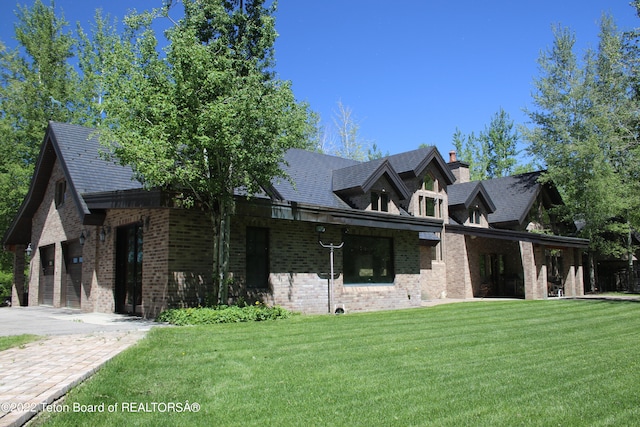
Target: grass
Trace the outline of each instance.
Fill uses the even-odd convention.
[[[23,335],[7,336],[0,336],[0,351],[6,350],[10,348],[17,347],[21,347],[28,343],[42,339],[42,337],[40,336],[28,334],[21,334]]]
[[[148,337],[107,364],[93,378],[71,392],[64,402],[69,407],[64,412],[39,418],[47,425],[129,425],[312,426],[431,425],[438,426],[591,425],[635,425],[640,416],[637,396],[640,392],[640,306],[638,302],[558,300],[459,303],[422,309],[334,316],[299,316],[283,321],[223,325],[153,329]],[[166,411],[168,403],[199,403],[199,412]],[[98,405],[103,403],[116,411],[73,412],[73,405]],[[130,411],[132,401],[138,412]]]

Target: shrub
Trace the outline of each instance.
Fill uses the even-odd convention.
[[[167,322],[176,325],[201,325],[210,324],[231,323],[285,319],[291,317],[291,312],[279,306],[270,307],[259,303],[254,305],[238,306],[226,306],[183,308],[169,309],[164,311],[157,317],[156,321],[161,322]]]
[[[12,272],[0,271],[0,299],[5,299],[3,298],[11,297],[12,281]]]

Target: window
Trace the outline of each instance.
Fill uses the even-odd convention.
[[[431,217],[435,217],[436,215],[436,199],[430,198],[426,198],[425,203],[426,201],[426,206],[425,213],[426,211],[426,216]]]
[[[481,213],[479,208],[476,207],[474,208],[469,209],[469,223],[474,224],[481,224]]]
[[[56,183],[55,190],[55,202],[56,208],[58,208],[63,205],[66,197],[66,182],[65,180],[61,180]]]
[[[388,212],[389,206],[389,198],[388,194],[384,193],[380,194],[376,193],[371,193],[371,210],[376,211]]]
[[[427,174],[424,178],[423,182],[422,189],[428,191],[438,191],[437,188],[437,184],[433,176],[429,174]]]
[[[344,279],[344,284],[378,284],[393,283],[395,276],[393,256],[393,239],[384,237],[345,235],[344,240],[345,245],[343,249]]]
[[[269,268],[269,230],[266,228],[248,227],[246,233],[246,282],[247,288],[261,289],[268,288]]]
[[[388,212],[389,199],[387,194],[381,194],[380,199],[380,210],[383,212]]]
[[[421,216],[440,218],[442,217],[443,202],[442,199],[438,198],[419,196],[418,199],[418,215]]]

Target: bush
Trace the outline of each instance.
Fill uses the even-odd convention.
[[[11,297],[12,289],[12,281],[13,277],[11,272],[0,271],[0,299],[5,299],[3,298]]]
[[[176,325],[201,325],[210,324],[231,323],[285,319],[291,317],[291,312],[279,306],[269,307],[259,303],[254,305],[238,306],[229,306],[205,307],[185,308],[169,309],[164,311],[157,317],[156,321],[161,322],[167,322]]]

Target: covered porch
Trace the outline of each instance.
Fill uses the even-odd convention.
[[[452,298],[475,298],[498,297],[534,299],[543,299],[560,296],[584,296],[582,252],[588,245],[588,240],[542,234],[507,230],[465,227],[454,225],[447,225],[447,294]]]

